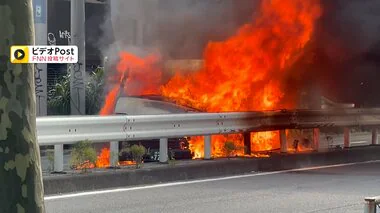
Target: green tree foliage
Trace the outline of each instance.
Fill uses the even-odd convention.
[[[86,85],[86,113],[87,115],[91,115],[98,114],[101,108],[103,100],[104,88],[104,69],[99,67],[93,72],[92,72],[89,80]]]
[[[69,115],[70,113],[70,75],[68,74],[63,76],[62,76],[60,80],[54,85],[56,86],[49,91],[48,92],[48,106],[49,114],[58,115]]]
[[[70,99],[71,101],[70,92],[70,74],[68,73],[60,78],[58,82],[48,93],[48,106],[49,114],[56,115],[70,115]],[[87,80],[86,85],[86,114],[91,115],[98,114],[101,108],[103,100],[104,82],[104,68],[99,67],[92,72]]]

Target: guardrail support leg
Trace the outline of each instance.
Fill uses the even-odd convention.
[[[211,159],[211,135],[208,135],[204,136],[204,159],[207,160]]]
[[[285,130],[280,130],[279,133],[280,139],[281,153],[287,153],[288,151],[286,136],[286,130],[284,129]]]
[[[244,140],[243,138],[244,142],[244,151],[246,155],[251,155],[251,134],[250,132],[246,132],[243,134]]]
[[[319,151],[320,149],[320,129],[318,128],[314,128],[313,131],[313,147],[315,151]]]
[[[371,201],[366,201],[364,205],[364,213],[376,213],[376,206],[375,202]]]
[[[168,161],[168,139],[166,138],[162,138],[160,139],[159,150],[159,159],[160,163],[167,163]]]
[[[63,172],[63,153],[63,144],[59,144],[61,145],[54,145],[54,172]]]
[[[372,145],[377,145],[378,143],[378,129],[376,128],[375,127],[372,131]]]
[[[349,148],[350,146],[350,129],[348,128],[344,128],[344,148]]]
[[[119,153],[119,142],[117,141],[112,141],[114,142],[110,142],[110,165],[111,167],[115,167],[118,166],[118,162],[119,158],[118,159]]]

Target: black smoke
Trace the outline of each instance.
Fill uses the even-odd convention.
[[[219,41],[224,40],[236,33],[239,27],[246,23],[251,22],[254,10],[256,9],[259,1],[255,0],[210,0],[206,1],[202,0],[162,0],[159,5],[157,17],[154,27],[152,37],[152,44],[157,44],[162,52],[169,58],[178,59],[196,59],[201,58],[206,45],[210,41]]]
[[[328,68],[325,68],[325,74],[331,73],[331,77],[334,81],[330,83],[330,88],[335,91],[338,97],[344,101],[355,102],[358,106],[367,107],[372,107],[380,104],[380,95],[377,94],[380,89],[380,85],[378,81],[380,80],[380,1],[376,0],[324,0],[323,3],[325,13],[321,20],[317,35],[320,46],[320,50],[330,62],[333,65],[330,71],[326,72]]]
[[[339,102],[349,102],[354,103],[359,107],[371,107],[380,106],[380,95],[378,95],[380,88],[379,79],[380,81],[380,1],[376,0],[321,0],[323,9],[323,15],[319,20],[316,26],[316,31],[313,40],[308,48],[305,52],[304,57],[295,65],[294,69],[296,74],[289,79],[289,88],[299,88],[300,83],[306,91],[307,89],[316,95],[323,95]]]

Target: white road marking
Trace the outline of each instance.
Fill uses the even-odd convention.
[[[68,198],[72,198],[84,196],[96,195],[112,193],[149,189],[167,187],[173,186],[184,185],[199,183],[211,182],[227,180],[243,178],[259,176],[263,176],[279,174],[300,171],[305,171],[322,169],[347,166],[365,164],[372,163],[376,163],[380,162],[380,160],[375,160],[373,161],[369,161],[352,163],[340,164],[321,166],[310,167],[295,169],[267,172],[250,174],[230,176],[226,177],[214,178],[195,180],[187,181],[173,182],[161,184],[157,184],[144,186],[132,187],[119,188],[106,190],[101,190],[85,192],[66,194],[60,195],[46,196],[44,199],[45,201],[63,199]]]

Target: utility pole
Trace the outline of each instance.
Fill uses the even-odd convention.
[[[36,117],[34,77],[34,68],[33,64],[15,64],[11,63],[10,47],[13,45],[34,45],[34,36],[33,9],[32,0],[0,0],[0,24],[1,28],[0,33],[0,213],[20,212],[35,213],[44,213],[44,195],[41,166],[40,155],[37,139],[36,128]]]
[[[47,116],[47,64],[35,64],[34,71],[35,82],[36,104],[36,116]],[[35,33],[35,45],[47,45],[47,0],[33,0],[34,15]]]
[[[72,115],[85,115],[85,71],[86,67],[85,52],[85,0],[71,0],[71,45],[75,45],[78,46],[79,55],[78,58],[78,63],[70,65],[70,79],[71,111]]]

